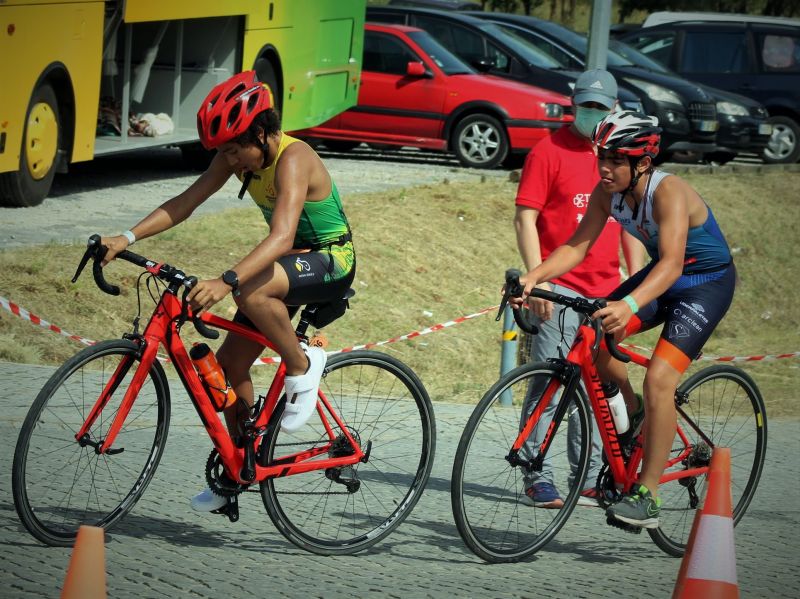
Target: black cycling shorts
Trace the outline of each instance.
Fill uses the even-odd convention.
[[[666,360],[680,372],[685,371],[689,364],[700,355],[701,349],[729,308],[732,301],[736,278],[735,266],[731,264],[720,271],[683,275],[660,297],[646,305],[640,307],[626,328],[626,336],[664,324],[654,355]],[[608,298],[612,300],[620,300],[638,287],[653,267],[652,263],[621,284]]]
[[[286,273],[289,280],[289,289],[283,301],[288,305],[290,318],[295,315],[299,306],[311,303],[325,303],[343,298],[351,286],[355,276],[355,258],[352,247],[352,242],[331,246],[322,250],[312,252],[288,254],[277,260]],[[254,327],[253,323],[241,310],[237,310],[233,320],[238,323]]]

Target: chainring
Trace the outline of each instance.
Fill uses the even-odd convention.
[[[206,478],[209,488],[216,494],[223,497],[230,497],[235,496],[246,490],[248,485],[240,484],[232,480],[225,472],[221,457],[216,449],[213,449],[208,458],[206,466]]]

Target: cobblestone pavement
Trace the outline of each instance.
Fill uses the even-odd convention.
[[[272,526],[257,493],[248,493],[241,499],[241,519],[233,525],[221,516],[191,512],[187,499],[203,486],[202,470],[210,445],[183,390],[173,381],[172,424],[166,450],[153,482],[131,513],[107,535],[106,566],[109,597],[353,597],[585,597],[638,596],[669,597],[681,561],[662,554],[646,534],[633,536],[608,527],[600,510],[579,507],[556,539],[527,562],[504,565],[485,565],[467,550],[458,535],[450,512],[449,479],[456,442],[473,406],[435,403],[439,437],[435,466],[425,494],[408,519],[382,543],[362,555],[326,558],[303,552],[284,539]],[[797,567],[800,508],[793,484],[799,478],[800,424],[796,421],[770,421],[767,465],[753,503],[735,533],[739,586],[743,597],[799,597],[800,571]],[[53,368],[0,363],[0,453],[3,463],[0,486],[0,594],[6,599],[59,596],[71,550],[41,546],[22,528],[13,506],[10,481],[14,445],[27,409]]]

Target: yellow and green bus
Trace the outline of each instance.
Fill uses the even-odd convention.
[[[210,88],[237,72],[254,68],[260,80],[270,85],[283,118],[283,128],[290,131],[317,125],[357,103],[362,52],[365,0],[0,0],[0,206],[35,206],[47,196],[56,172],[67,172],[70,163],[90,160],[95,156],[165,145],[180,146],[189,160],[201,157],[196,131],[196,111]]]

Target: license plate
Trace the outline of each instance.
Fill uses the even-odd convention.
[[[764,123],[759,125],[758,130],[759,135],[771,135],[773,130],[772,124]]]
[[[718,121],[714,120],[701,120],[697,122],[697,127],[699,131],[706,132],[712,132],[717,131],[719,125]]]

